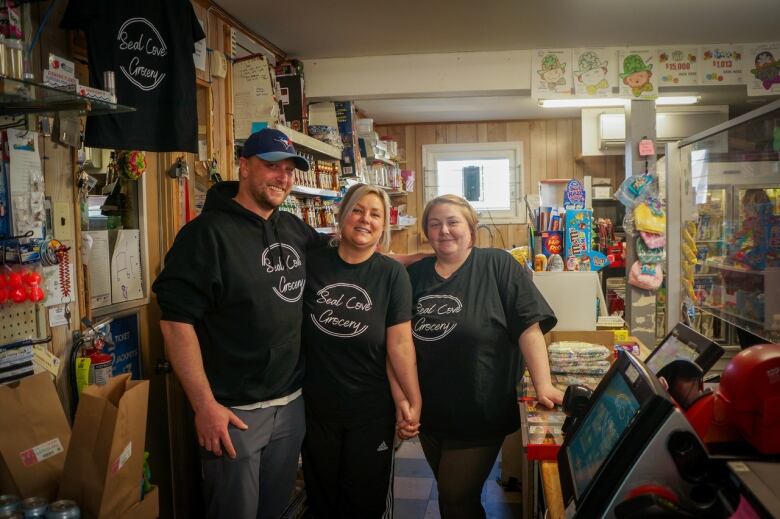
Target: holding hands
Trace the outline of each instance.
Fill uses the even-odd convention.
[[[407,400],[405,399],[397,403],[396,410],[396,431],[399,438],[404,440],[413,438],[419,434],[421,406],[414,406]]]

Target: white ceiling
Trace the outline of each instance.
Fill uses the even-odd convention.
[[[237,0],[216,0],[220,5],[248,27],[280,48],[291,57],[304,59],[423,53],[510,50],[559,47],[719,43],[777,41],[780,37],[780,0],[482,0],[413,0],[376,1],[354,0],[277,2]],[[554,111],[540,108],[526,95],[497,97],[432,98],[359,101],[359,106],[377,122],[425,122],[568,117],[580,115],[577,110]],[[743,87],[703,93],[704,103],[711,95],[719,99],[713,103],[728,103],[738,112],[748,108]]]

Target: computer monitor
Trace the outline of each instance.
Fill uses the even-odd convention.
[[[559,470],[564,504],[567,509],[573,506],[580,517],[595,517],[600,515],[615,491],[645,447],[675,407],[655,375],[650,372],[644,364],[632,355],[620,351],[618,358],[604,377],[588,403],[588,408],[565,439],[558,455]]]
[[[715,342],[682,323],[678,323],[664,339],[651,353],[645,361],[648,368],[655,374],[672,361],[682,359],[692,361],[701,368],[703,373],[709,371],[723,354],[725,350]]]

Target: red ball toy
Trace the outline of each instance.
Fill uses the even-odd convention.
[[[12,287],[9,291],[8,294],[11,300],[16,303],[23,303],[27,299],[27,295],[25,289],[21,285],[17,285]]]

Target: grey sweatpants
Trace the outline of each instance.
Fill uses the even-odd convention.
[[[223,453],[220,458],[201,448],[201,456],[204,494],[206,503],[206,517],[216,519],[228,518],[243,519],[278,519],[287,506],[294,487],[300,450],[305,433],[304,402],[300,397],[286,405],[248,411],[233,409],[234,413],[249,426],[248,430],[242,431],[231,425],[228,430],[236,452],[236,459],[231,459]]]

